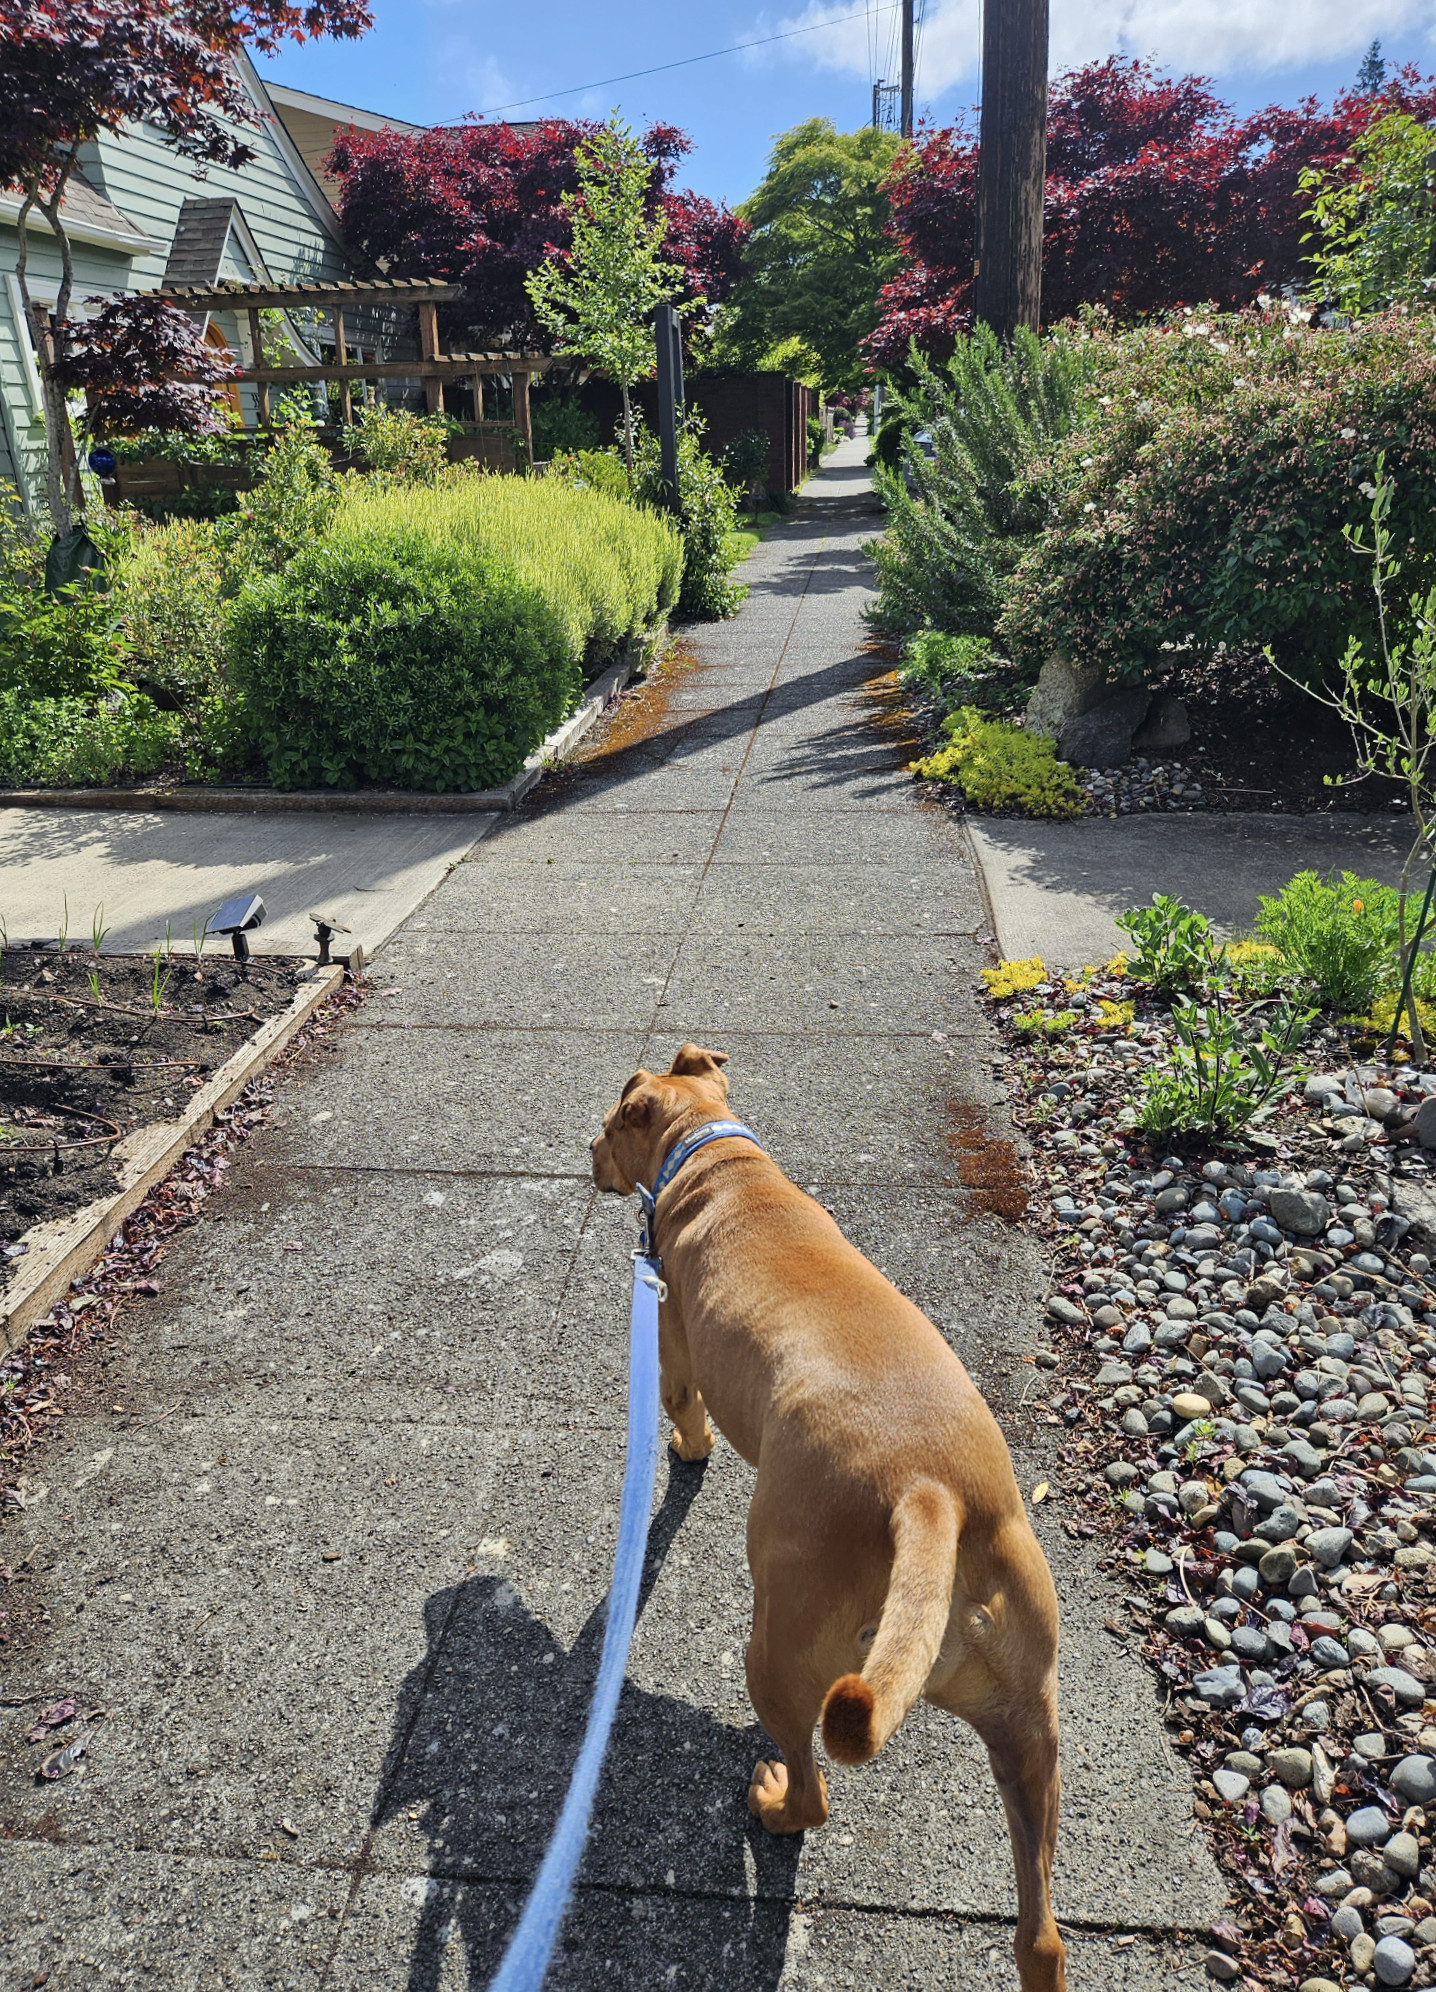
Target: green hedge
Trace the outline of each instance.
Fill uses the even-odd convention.
[[[146,696],[118,691],[100,703],[73,697],[31,699],[16,691],[0,691],[0,783],[20,787],[104,785],[123,776],[145,776],[183,762],[184,724],[181,714],[158,710]]]
[[[347,492],[326,534],[277,574],[248,582],[233,607],[229,639],[232,676],[246,698],[248,718],[276,785],[353,787],[366,782],[429,790],[474,790],[505,781],[576,702],[586,672],[663,618],[677,598],[682,564],[678,535],[667,521],[599,493],[545,481],[462,476],[435,488]]]

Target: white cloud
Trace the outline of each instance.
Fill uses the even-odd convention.
[[[1425,34],[1436,40],[1436,0],[1051,0],[1051,51],[1054,70],[1117,52],[1150,57],[1173,70],[1228,74],[1240,71],[1272,72],[1360,55],[1372,39]],[[811,0],[807,7],[777,24],[787,29],[830,19],[832,27],[773,47],[787,59],[867,77],[872,71],[871,47],[875,45],[877,73],[889,73],[893,14],[839,20],[853,11],[850,0]],[[936,97],[978,71],[979,32],[977,0],[929,0],[919,49],[918,98]]]

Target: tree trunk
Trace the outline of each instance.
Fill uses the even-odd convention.
[[[625,463],[630,479],[634,469],[634,463],[630,391],[627,383],[622,383],[621,391],[623,415]]]
[[[46,434],[46,495],[55,534],[63,538],[73,528],[72,487],[75,498],[81,498],[77,461],[64,391],[51,378],[51,368],[56,355],[55,338],[48,315],[30,296],[27,280],[28,216],[31,206],[38,206],[49,222],[61,251],[62,277],[53,317],[56,326],[64,326],[72,294],[74,277],[71,246],[59,213],[73,159],[67,161],[49,198],[42,199],[35,184],[29,188],[18,219],[19,249],[16,274],[41,377],[43,415]]]
[[[974,317],[990,325],[1007,341],[1020,325],[1039,330],[1044,207],[1048,40],[1048,0],[989,0],[984,17],[982,94],[978,175],[977,255],[974,270]]]

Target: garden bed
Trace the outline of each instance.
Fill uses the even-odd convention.
[[[1136,1124],[1150,1075],[1170,1075],[1181,1050],[1170,1011],[1119,966],[1064,980],[1035,963],[988,975],[1014,1113],[1031,1141],[1032,1216],[1051,1259],[1048,1326],[1029,1399],[1055,1450],[1052,1495],[1067,1533],[1090,1540],[1125,1595],[1111,1635],[1153,1672],[1171,1738],[1192,1768],[1196,1811],[1232,1889],[1227,1913],[1211,1930],[1210,1977],[1249,1987],[1436,1983],[1436,1445],[1428,1407],[1436,1369],[1436,1165],[1413,1119],[1436,1094],[1436,1075],[1375,1058],[1370,1030],[1317,1020],[1262,1119],[1225,1138],[1150,1138]],[[1246,1042],[1270,1019],[1269,1006],[1249,991],[1237,1010]]]
[[[0,1283],[0,1298],[32,1269],[33,1230],[101,1203],[122,1188],[125,1143],[144,1130],[185,1120],[198,1094],[254,1035],[294,1006],[298,985],[292,961],[252,958],[245,979],[228,957],[96,955],[86,944],[71,944],[62,954],[54,942],[47,947],[11,946],[0,955]]]

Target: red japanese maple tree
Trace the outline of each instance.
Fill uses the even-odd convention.
[[[0,0],[0,185],[20,189],[18,277],[41,363],[48,447],[48,501],[57,533],[69,531],[73,496],[63,467],[68,421],[58,367],[75,383],[74,326],[68,319],[74,271],[63,212],[64,193],[85,142],[141,119],[156,128],[183,156],[240,167],[254,155],[242,132],[259,121],[234,65],[240,51],[272,52],[282,41],[324,34],[346,38],[362,34],[372,22],[367,0],[118,0]],[[53,314],[36,309],[26,279],[29,217],[38,208],[58,243],[63,273]]]
[[[524,287],[524,278],[545,256],[568,247],[569,227],[561,197],[577,188],[575,149],[597,126],[587,122],[551,118],[528,126],[471,121],[416,133],[350,131],[341,136],[328,163],[341,180],[340,210],[347,238],[357,251],[398,277],[423,277],[462,284],[465,298],[439,310],[448,336],[487,345],[510,340],[532,350],[546,345]],[[643,147],[652,163],[652,201],[669,216],[664,255],[683,272],[684,295],[721,303],[736,283],[745,224],[725,207],[672,184],[679,160],[692,148],[687,136],[673,126],[655,124],[644,134]]]
[[[1370,120],[1395,107],[1426,119],[1436,114],[1436,84],[1409,68],[1396,72],[1377,94],[1347,90],[1325,109],[1313,98],[1238,118],[1201,77],[1164,77],[1148,62],[1111,58],[1068,72],[1053,84],[1049,99],[1042,303],[1044,320],[1054,322],[1093,302],[1126,317],[1204,300],[1236,306],[1301,277],[1303,222],[1297,184],[1304,167],[1335,165]],[[962,122],[924,136],[900,157],[888,182],[895,228],[908,266],[883,292],[884,316],[866,345],[877,364],[900,367],[912,338],[931,356],[943,357],[971,320],[978,142],[973,126]]]

